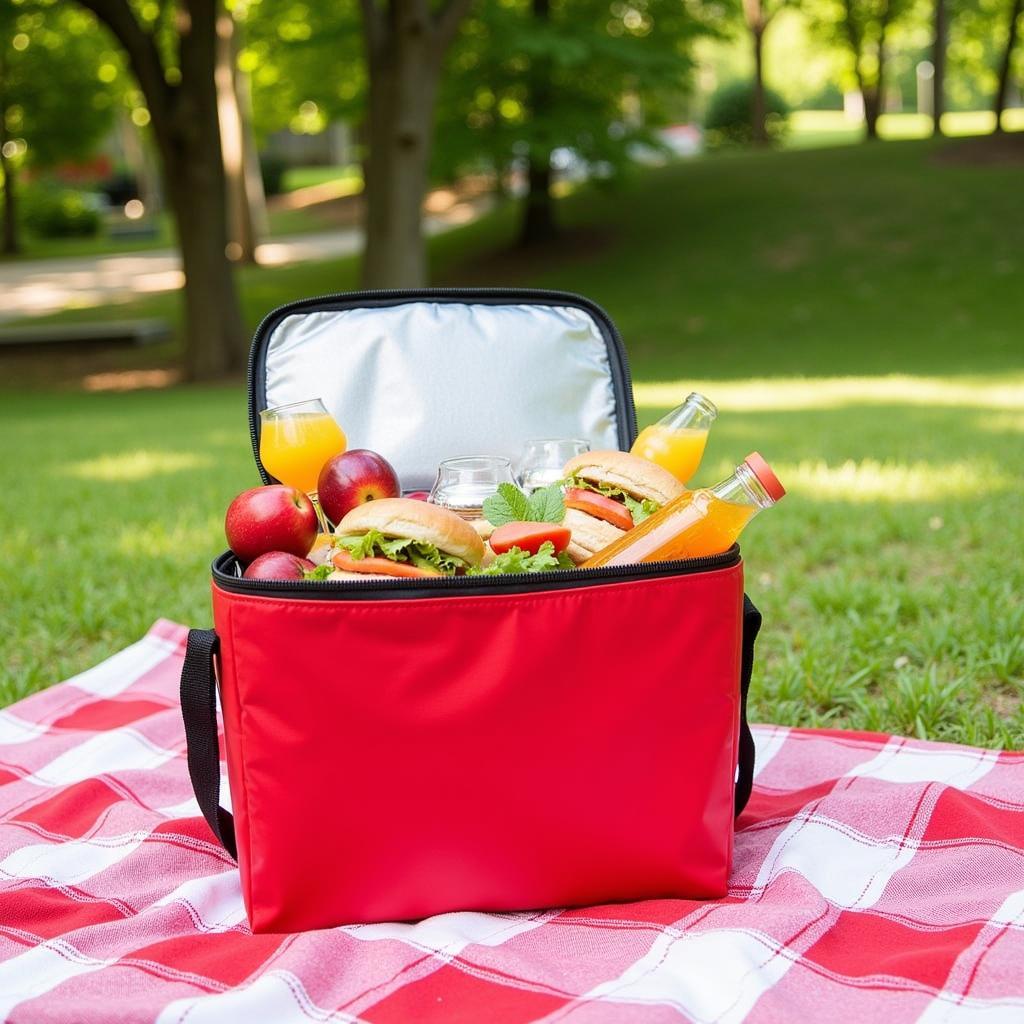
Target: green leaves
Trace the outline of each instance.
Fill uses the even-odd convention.
[[[499,526],[509,522],[524,521],[529,521],[529,501],[523,492],[513,484],[508,482],[499,484],[496,494],[486,499],[483,503],[483,512],[486,519],[494,526]]]
[[[556,555],[553,543],[545,541],[534,556],[516,547],[496,557],[487,567],[469,570],[467,575],[497,575],[539,572],[573,568],[574,564],[565,551]]]
[[[560,482],[535,491],[529,498],[515,485],[507,482],[498,485],[498,492],[484,501],[483,512],[486,519],[495,527],[512,522],[545,522],[560,523],[564,516],[564,503]]]
[[[327,579],[334,570],[334,566],[328,562],[317,566],[313,569],[304,571],[304,580],[322,581]]]
[[[458,568],[465,565],[462,559],[440,551],[435,545],[406,538],[388,538],[378,530],[372,529],[361,535],[335,537],[335,543],[349,551],[354,558],[361,559],[367,557],[381,556],[397,562],[408,562],[420,568],[432,568],[446,575],[453,575]]]
[[[610,498],[621,500],[631,514],[634,525],[638,525],[661,507],[658,503],[650,499],[638,499],[620,488],[610,485],[599,484],[577,477],[573,477],[567,482],[570,487],[590,490]]]

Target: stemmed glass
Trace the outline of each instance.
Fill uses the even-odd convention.
[[[261,410],[260,459],[264,468],[280,482],[304,492],[311,498],[322,532],[331,533],[330,526],[320,506],[317,492],[319,475],[327,460],[347,449],[346,435],[318,398]]]
[[[525,493],[529,494],[540,488],[548,486],[562,479],[564,465],[573,457],[590,450],[589,442],[582,439],[568,439],[549,438],[526,440],[517,465],[517,472],[520,486]]]
[[[428,500],[433,503],[450,509],[469,521],[482,518],[482,502],[496,492],[499,484],[504,482],[515,483],[510,459],[499,456],[468,456],[445,460],[440,463],[436,479]]]

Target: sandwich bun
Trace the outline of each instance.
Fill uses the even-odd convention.
[[[374,528],[387,537],[406,538],[435,545],[442,552],[454,556],[475,567],[480,565],[484,555],[484,542],[470,524],[450,510],[419,500],[403,498],[385,498],[362,503],[347,513],[336,527],[335,535],[342,536],[364,533]]]
[[[575,475],[590,482],[618,487],[638,499],[648,499],[662,505],[685,492],[686,488],[669,471],[647,459],[629,453],[611,450],[597,450],[576,455],[566,463],[563,470],[565,476]]]
[[[566,550],[573,562],[579,564],[623,535],[626,531],[577,509],[568,508],[562,522],[571,532],[570,542]]]

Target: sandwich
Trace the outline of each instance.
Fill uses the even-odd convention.
[[[472,526],[450,510],[420,500],[400,498],[388,498],[366,502],[357,506],[345,515],[335,529],[334,550],[331,560],[335,568],[328,579],[417,578],[461,575],[469,569],[479,567],[484,557],[484,543]]]
[[[567,550],[574,563],[579,564],[620,537],[669,501],[685,492],[686,488],[666,469],[644,458],[620,451],[600,450],[577,455],[566,463],[563,472],[566,479],[564,497],[566,512],[562,523],[571,529],[572,537]]]

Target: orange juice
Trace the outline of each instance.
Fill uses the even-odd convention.
[[[316,493],[320,470],[330,458],[345,451],[347,444],[346,436],[334,419],[327,413],[299,412],[266,419],[262,422],[260,440],[260,459],[265,469],[281,482],[309,494]]]
[[[732,475],[712,488],[689,491],[670,501],[640,524],[582,563],[581,568],[587,568],[702,557],[726,552],[735,542],[746,525],[760,509],[770,507],[785,494],[785,490],[765,460],[757,453],[751,453]]]
[[[685,485],[697,472],[707,443],[708,433],[707,428],[675,427],[657,423],[643,429],[632,446],[631,453],[649,460],[665,468]]]

